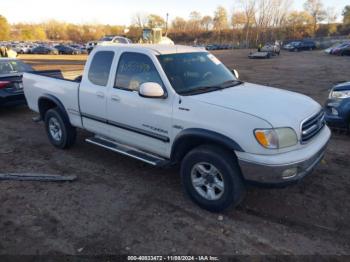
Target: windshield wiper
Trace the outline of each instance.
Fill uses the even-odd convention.
[[[243,82],[238,80],[231,80],[223,82],[219,85],[211,86],[204,86],[193,89],[183,91],[179,94],[184,95],[191,95],[204,93],[209,92],[211,92],[228,88],[243,84]]]
[[[245,82],[238,80],[229,80],[227,81],[226,81],[221,84],[220,85],[222,89],[232,87],[243,84]]]
[[[178,94],[185,95],[189,95],[200,94],[202,93],[215,91],[220,90],[223,88],[219,86],[202,86],[204,87],[200,87],[193,89],[182,91]]]

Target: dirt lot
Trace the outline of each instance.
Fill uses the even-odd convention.
[[[0,110],[0,160],[1,172],[38,172],[58,174],[76,174],[79,178],[76,182],[66,183],[16,182],[0,181],[0,254],[176,254],[350,254],[350,165],[350,136],[334,132],[325,158],[312,175],[307,177],[299,184],[283,189],[249,188],[246,199],[237,210],[229,210],[222,214],[224,220],[218,219],[219,214],[212,214],[200,209],[183,195],[177,169],[156,169],[134,160],[85,143],[83,139],[90,135],[85,132],[79,132],[79,139],[74,147],[67,151],[57,150],[49,144],[42,124],[32,123],[31,118],[35,115],[24,107]],[[270,60],[247,60],[247,51],[221,51],[215,53],[226,64],[239,70],[242,80],[274,86],[307,94],[322,104],[326,100],[328,88],[339,81],[350,80],[350,57],[329,57],[320,52],[285,53]],[[82,70],[85,58],[61,56],[52,61],[45,58],[22,57],[37,68]]]

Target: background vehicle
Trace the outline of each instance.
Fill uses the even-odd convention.
[[[38,47],[34,47],[31,51],[32,54],[45,54],[58,55],[58,53],[59,53],[57,49],[46,46],[36,46]]]
[[[116,36],[111,35],[103,37],[99,40],[98,44],[107,44],[114,43],[127,44],[131,44],[132,42],[131,40],[125,37],[120,36]]]
[[[167,35],[167,31],[163,37],[163,32],[162,28],[144,28],[142,32],[142,35],[139,41],[139,43],[146,44],[165,44],[174,45],[174,43]]]
[[[300,43],[300,41],[295,41],[288,43],[284,45],[283,44],[283,49],[290,51],[294,49],[294,46]]]
[[[284,50],[285,49],[289,51],[295,51],[293,52],[308,50],[314,50],[316,49],[316,45],[314,41],[308,40],[302,40],[304,41],[300,41],[292,42],[284,46]]]
[[[350,47],[350,42],[345,42],[347,43],[344,43],[335,47],[331,50],[330,54],[337,55],[342,55],[346,54],[346,49]]]
[[[18,53],[19,54],[26,54],[30,53],[31,48],[27,45],[12,45],[12,49]]]
[[[343,44],[341,43],[336,43],[332,45],[324,50],[325,53],[330,54],[331,54],[332,50],[337,47]]]
[[[274,55],[275,54],[279,55],[280,53],[280,46],[281,45],[277,44],[268,43],[266,44],[261,48],[261,52],[268,52]]]
[[[155,166],[163,166],[171,164],[181,164],[180,172],[185,189],[192,200],[202,207],[211,211],[219,211],[238,204],[244,196],[246,181],[253,181],[257,183],[280,184],[292,183],[306,176],[323,157],[330,133],[324,122],[324,113],[320,105],[310,98],[304,95],[240,81],[237,74],[225,67],[215,56],[201,49],[184,46],[162,45],[116,45],[96,47],[89,57],[85,67],[81,82],[58,79],[28,73],[24,74],[24,90],[29,107],[38,113],[44,121],[49,140],[57,148],[67,148],[73,145],[76,137],[76,128],[82,128],[96,134],[85,141],[137,159]]]
[[[69,46],[76,49],[80,51],[81,54],[88,54],[88,52],[85,46],[84,45],[72,44],[70,45]]]
[[[219,46],[215,44],[210,44],[206,46],[205,49],[208,50],[219,50]]]
[[[87,51],[89,55],[93,49],[97,44],[97,42],[92,41],[88,41],[90,42],[87,42],[86,47],[86,49]]]
[[[53,48],[57,49],[59,54],[65,54],[74,55],[81,54],[80,50],[77,49],[69,46],[61,45],[57,45]]]
[[[0,58],[0,106],[9,106],[14,105],[25,104],[25,99],[23,91],[22,76],[23,72],[29,72],[34,71],[32,67],[26,64],[21,61],[16,59],[4,58]]]
[[[350,56],[350,45],[347,46],[341,49],[341,52],[340,50],[339,55],[344,56]]]
[[[329,97],[325,105],[326,115],[325,119],[330,126],[337,128],[344,128],[350,131],[350,82],[345,82],[337,85],[332,88],[330,92]]]

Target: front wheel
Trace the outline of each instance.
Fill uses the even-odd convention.
[[[210,145],[205,145],[194,149],[186,155],[182,162],[181,171],[182,182],[186,192],[192,200],[204,209],[214,212],[219,212],[231,206],[237,206],[243,198],[245,192],[245,188],[237,162],[234,155],[222,148]]]
[[[55,108],[56,109],[51,109],[46,112],[45,117],[45,125],[47,134],[50,141],[54,146],[61,149],[65,149],[70,147],[74,144],[76,137],[76,130],[67,120],[59,109]]]

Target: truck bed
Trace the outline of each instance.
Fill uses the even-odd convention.
[[[36,112],[39,112],[39,105],[38,101],[42,98],[48,97],[56,99],[60,101],[64,107],[69,117],[72,124],[78,127],[82,126],[81,125],[81,120],[79,114],[79,102],[78,98],[80,81],[74,81],[65,79],[56,71],[35,71],[37,72],[25,73],[23,75],[23,80],[24,92],[29,108]]]

